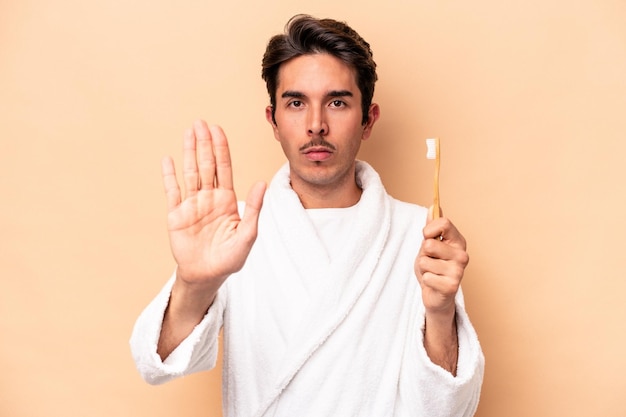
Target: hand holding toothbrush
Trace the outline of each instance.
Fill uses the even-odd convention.
[[[438,179],[439,169],[439,139],[429,143],[429,151],[433,144],[435,149],[427,155],[436,157],[436,165],[434,202],[429,211],[427,223],[423,230],[424,239],[415,262],[415,272],[422,290],[422,298],[425,309],[425,324],[424,345],[431,361],[437,364],[455,375],[458,356],[458,341],[456,327],[456,296],[461,284],[465,269],[469,261],[469,256],[466,250],[466,242],[463,236],[449,219],[444,217],[439,205]]]

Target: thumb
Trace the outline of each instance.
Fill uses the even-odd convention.
[[[266,183],[262,182],[257,182],[251,189],[246,200],[246,204],[240,225],[250,236],[252,240],[256,237],[256,233],[259,216],[263,201],[263,199],[266,189]]]
[[[244,217],[252,216],[255,222],[258,217],[259,213],[261,209],[265,192],[267,186],[265,182],[256,182],[250,190],[246,200],[246,207],[244,213]]]
[[[434,218],[434,205],[431,205],[428,210],[427,222],[429,222],[433,220]],[[439,209],[438,217],[443,217],[443,212],[440,206]]]

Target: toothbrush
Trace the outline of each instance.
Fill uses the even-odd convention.
[[[439,218],[440,216],[439,184],[440,158],[440,143],[439,138],[432,138],[426,139],[427,151],[426,158],[430,160],[435,160],[434,187],[433,212],[433,219]]]

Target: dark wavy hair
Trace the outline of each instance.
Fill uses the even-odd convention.
[[[272,107],[272,117],[275,123],[276,94],[279,70],[281,65],[291,59],[299,56],[320,53],[327,53],[337,58],[356,71],[356,81],[362,96],[361,108],[363,113],[362,124],[367,123],[369,110],[374,94],[374,85],[377,80],[376,67],[370,45],[354,30],[345,23],[330,19],[319,19],[306,15],[296,15],[289,20],[285,27],[284,34],[275,35],[269,41],[262,62],[262,78],[265,80]]]

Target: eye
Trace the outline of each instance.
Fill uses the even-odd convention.
[[[340,100],[334,100],[331,102],[331,106],[334,107],[342,107],[346,105],[346,103],[344,101]]]
[[[302,101],[298,100],[294,100],[289,103],[290,108],[291,107],[298,108],[302,106]]]

